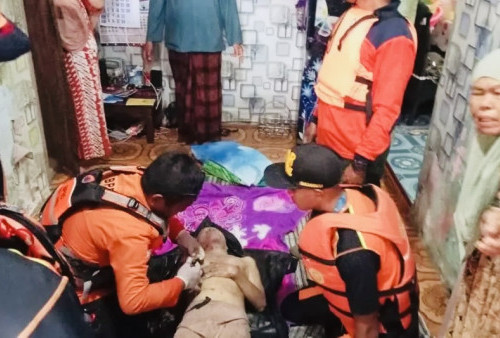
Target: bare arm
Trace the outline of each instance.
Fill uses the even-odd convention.
[[[224,258],[217,261],[212,261],[203,266],[204,277],[208,278],[213,277],[229,278],[235,281],[246,299],[259,311],[261,311],[265,308],[266,304],[265,292],[260,279],[260,275],[255,262],[252,258],[248,257],[240,258],[231,257],[229,260]]]
[[[378,337],[379,333],[378,329],[379,327],[378,316],[378,312],[366,315],[354,316],[355,326],[355,338],[374,338]]]
[[[264,289],[261,281],[259,272],[255,262],[251,257],[245,257],[241,259],[244,263],[244,270],[240,269],[240,273],[236,275],[234,279],[242,291],[248,301],[259,311],[263,311],[266,305],[266,299]]]

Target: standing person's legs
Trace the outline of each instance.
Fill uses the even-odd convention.
[[[189,123],[190,115],[188,110],[189,102],[187,102],[188,90],[188,83],[190,79],[189,64],[189,53],[180,53],[169,49],[169,60],[175,84],[175,107],[177,116],[179,141],[184,142],[191,143],[193,135],[189,127]]]
[[[88,40],[83,49],[77,51],[65,53],[65,68],[72,97],[75,110],[75,115],[78,137],[78,154],[80,159],[87,160],[108,156],[111,152],[111,145],[107,133],[107,129],[102,98],[102,89],[99,76],[99,69],[97,59],[97,47],[96,42],[92,34],[89,34]]]
[[[222,100],[221,65],[221,52],[214,53],[193,53],[192,68],[193,66],[193,88],[192,92],[194,96],[193,101],[194,116],[195,118],[193,126],[196,133],[196,139],[199,143],[220,140],[221,126]]]

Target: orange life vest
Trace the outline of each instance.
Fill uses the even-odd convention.
[[[107,170],[99,169],[87,172],[80,175],[61,184],[52,194],[46,202],[43,208],[41,218],[41,224],[46,228],[54,242],[60,237],[61,231],[61,227],[65,219],[75,212],[85,207],[103,205],[110,205],[130,213],[141,219],[146,221],[159,231],[160,234],[166,236],[167,232],[166,224],[164,220],[150,211],[148,207],[141,204],[135,199],[118,193],[111,190],[113,183],[113,176],[121,174],[142,174],[144,170],[140,167],[126,166],[112,166]]]
[[[54,272],[67,277],[72,281],[72,273],[69,265],[62,255],[58,252],[49,238],[45,230],[37,221],[26,215],[16,208],[0,202],[0,247],[9,249],[13,249],[19,252],[28,258],[44,265]]]
[[[387,193],[375,186],[369,185],[358,189],[350,188],[345,190],[350,213],[327,213],[316,217],[309,221],[300,235],[299,242],[299,248],[308,276],[321,287],[323,294],[330,304],[330,309],[342,322],[350,334],[354,336],[355,330],[354,318],[351,312],[346,294],[346,287],[335,264],[337,258],[345,254],[359,250],[371,250],[380,256],[380,269],[377,275],[377,281],[379,293],[379,303],[381,308],[393,301],[399,313],[399,319],[404,330],[409,327],[416,304],[411,300],[413,295],[418,292],[416,277],[416,268],[407,236],[395,204]],[[337,228],[356,230],[362,247],[341,253],[336,252],[338,237]],[[366,203],[366,196],[373,195],[376,204],[374,212],[365,212],[369,209]],[[388,328],[384,327],[384,319],[381,314],[379,332],[387,332]],[[365,190],[364,194],[359,190]]]
[[[166,222],[134,198],[123,195],[112,190],[118,175],[143,174],[143,168],[130,166],[113,166],[108,169],[97,169],[82,174],[61,184],[47,200],[42,210],[41,223],[47,231],[52,241],[56,244],[62,233],[62,227],[65,220],[76,212],[88,207],[104,205],[112,206],[129,213],[142,220],[147,222],[166,238],[168,231]],[[56,247],[69,263],[72,269],[75,285],[79,292],[83,290],[81,297],[82,304],[87,301],[87,297],[91,292],[104,290],[106,292],[115,285],[113,269],[109,266],[101,267],[97,265],[83,260],[78,257],[67,247],[59,241]]]
[[[353,7],[342,15],[335,27],[328,44],[315,88],[318,98],[330,105],[342,108],[365,112],[369,115],[367,121],[371,116],[371,89],[373,81],[373,72],[366,69],[360,61],[360,53],[362,44],[371,28],[379,19],[373,12],[364,10],[357,7]],[[416,33],[412,25],[408,25],[410,29],[416,44]]]

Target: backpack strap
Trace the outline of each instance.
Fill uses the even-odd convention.
[[[29,233],[33,234],[35,238],[43,247],[50,256],[51,257],[43,257],[51,264],[57,263],[59,267],[61,274],[68,277],[71,283],[74,284],[73,275],[70,267],[68,263],[60,254],[56,249],[46,233],[41,226],[34,223],[16,208],[0,203],[0,215],[17,222],[25,228]],[[27,245],[31,245],[33,243],[26,243]]]
[[[166,222],[134,198],[129,197],[104,188],[103,194],[101,198],[104,203],[111,205],[116,206],[128,212],[145,220],[152,225],[155,229],[159,231],[160,235],[164,236],[167,232]]]
[[[151,225],[163,236],[167,236],[167,227],[166,222],[134,198],[118,193],[100,185],[100,182],[114,173],[133,174],[142,174],[143,168],[139,167],[114,166],[107,169],[99,169],[90,171],[79,175],[72,180],[71,183],[67,182],[67,189],[62,192],[57,189],[53,194],[61,194],[61,196],[51,196],[47,202],[43,213],[47,220],[41,223],[48,229],[53,228],[48,232],[53,233],[52,239],[55,240],[60,236],[62,226],[65,220],[70,216],[81,209],[90,206],[95,206],[106,205],[118,208],[146,221]],[[64,211],[58,214],[56,206],[57,203],[66,203]]]

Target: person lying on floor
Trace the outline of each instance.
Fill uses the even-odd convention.
[[[204,263],[202,267],[204,274],[201,281],[201,291],[189,305],[181,322],[178,327],[174,338],[199,337],[250,337],[250,329],[245,309],[245,299],[249,301],[258,311],[262,311],[266,306],[266,299],[264,290],[256,263],[251,257],[237,257],[229,254],[226,239],[221,231],[214,227],[206,227],[199,232],[197,238],[201,246],[205,251]]]

